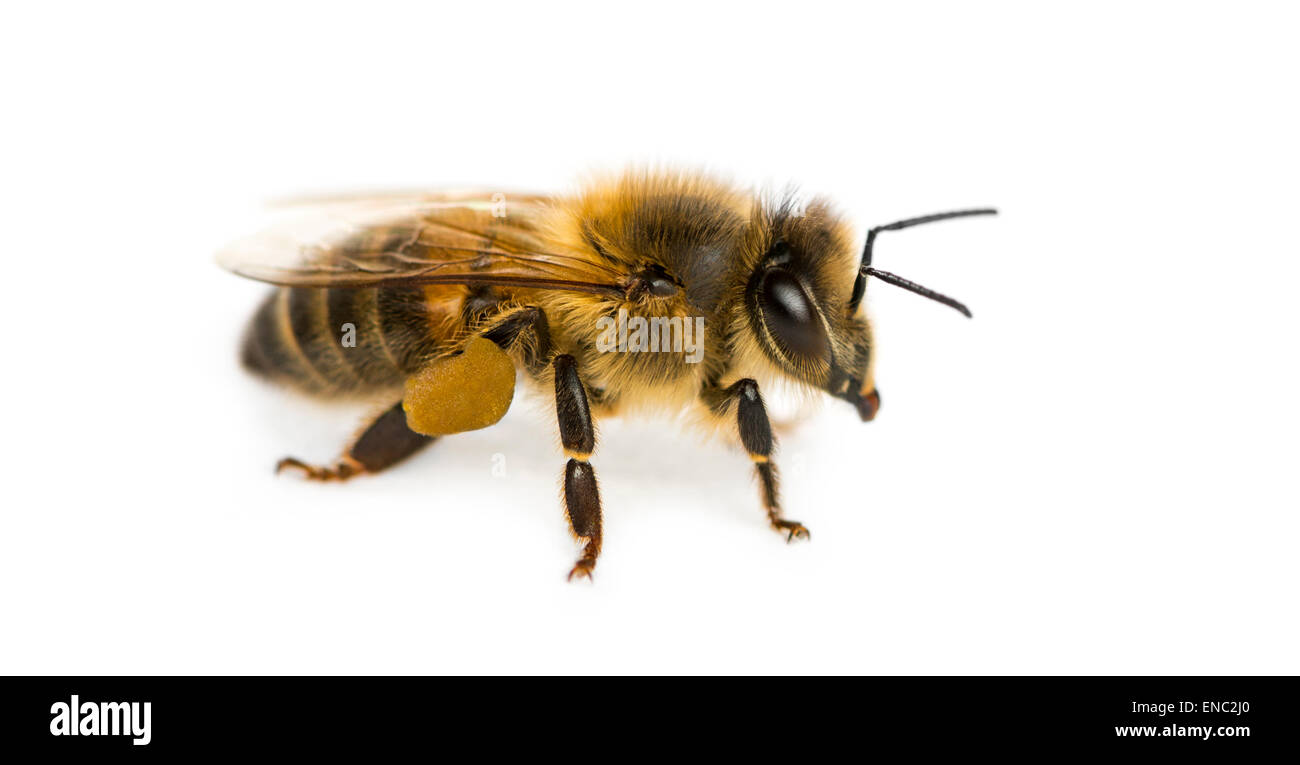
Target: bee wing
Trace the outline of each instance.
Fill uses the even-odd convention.
[[[451,194],[397,194],[319,198],[281,204],[281,220],[271,228],[234,244],[217,255],[219,264],[239,275],[283,286],[322,287],[366,287],[435,284],[495,285],[617,294],[623,294],[623,274],[585,254],[548,252],[538,229],[549,200],[537,195],[510,196],[466,192]]]

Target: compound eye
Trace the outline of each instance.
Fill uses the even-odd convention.
[[[788,270],[779,267],[768,269],[763,276],[758,293],[759,305],[767,330],[783,351],[790,355],[810,360],[828,358],[830,347],[823,322],[814,305],[800,281]]]

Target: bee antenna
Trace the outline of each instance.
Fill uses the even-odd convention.
[[[899,221],[870,229],[867,234],[860,267],[848,306],[849,314],[856,312],[865,291],[866,279],[868,275],[878,278],[885,282],[951,307],[970,318],[972,314],[967,307],[958,301],[891,273],[872,268],[873,247],[876,236],[881,232],[899,230],[918,225],[956,218],[985,215],[996,215],[998,210],[991,208],[980,208],[928,215]]]
[[[865,269],[865,273],[883,281],[953,308],[967,317],[972,318],[971,311],[962,303],[954,299],[899,276],[891,273],[869,267]]]

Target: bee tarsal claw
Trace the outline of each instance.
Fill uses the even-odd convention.
[[[589,581],[594,581],[593,575],[595,564],[595,560],[585,558],[578,561],[573,567],[568,575],[567,580],[572,582],[575,578],[580,579],[586,578]]]
[[[318,481],[342,481],[364,472],[364,468],[353,460],[344,458],[332,466],[315,466],[291,457],[282,458],[277,464],[275,471],[277,475],[287,468],[291,468],[301,471],[306,479]]]
[[[787,542],[792,542],[796,539],[810,540],[810,531],[799,522],[780,519],[773,519],[772,523],[773,527],[777,532],[786,534]]]

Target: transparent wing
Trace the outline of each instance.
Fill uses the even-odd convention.
[[[512,195],[466,192],[437,194],[408,193],[330,197],[291,201],[279,205],[279,221],[269,229],[233,244],[218,255],[219,264],[239,275],[283,286],[326,287],[354,287],[435,284],[481,284],[622,294],[625,275],[584,252],[548,252],[538,229],[550,199],[539,195]]]

